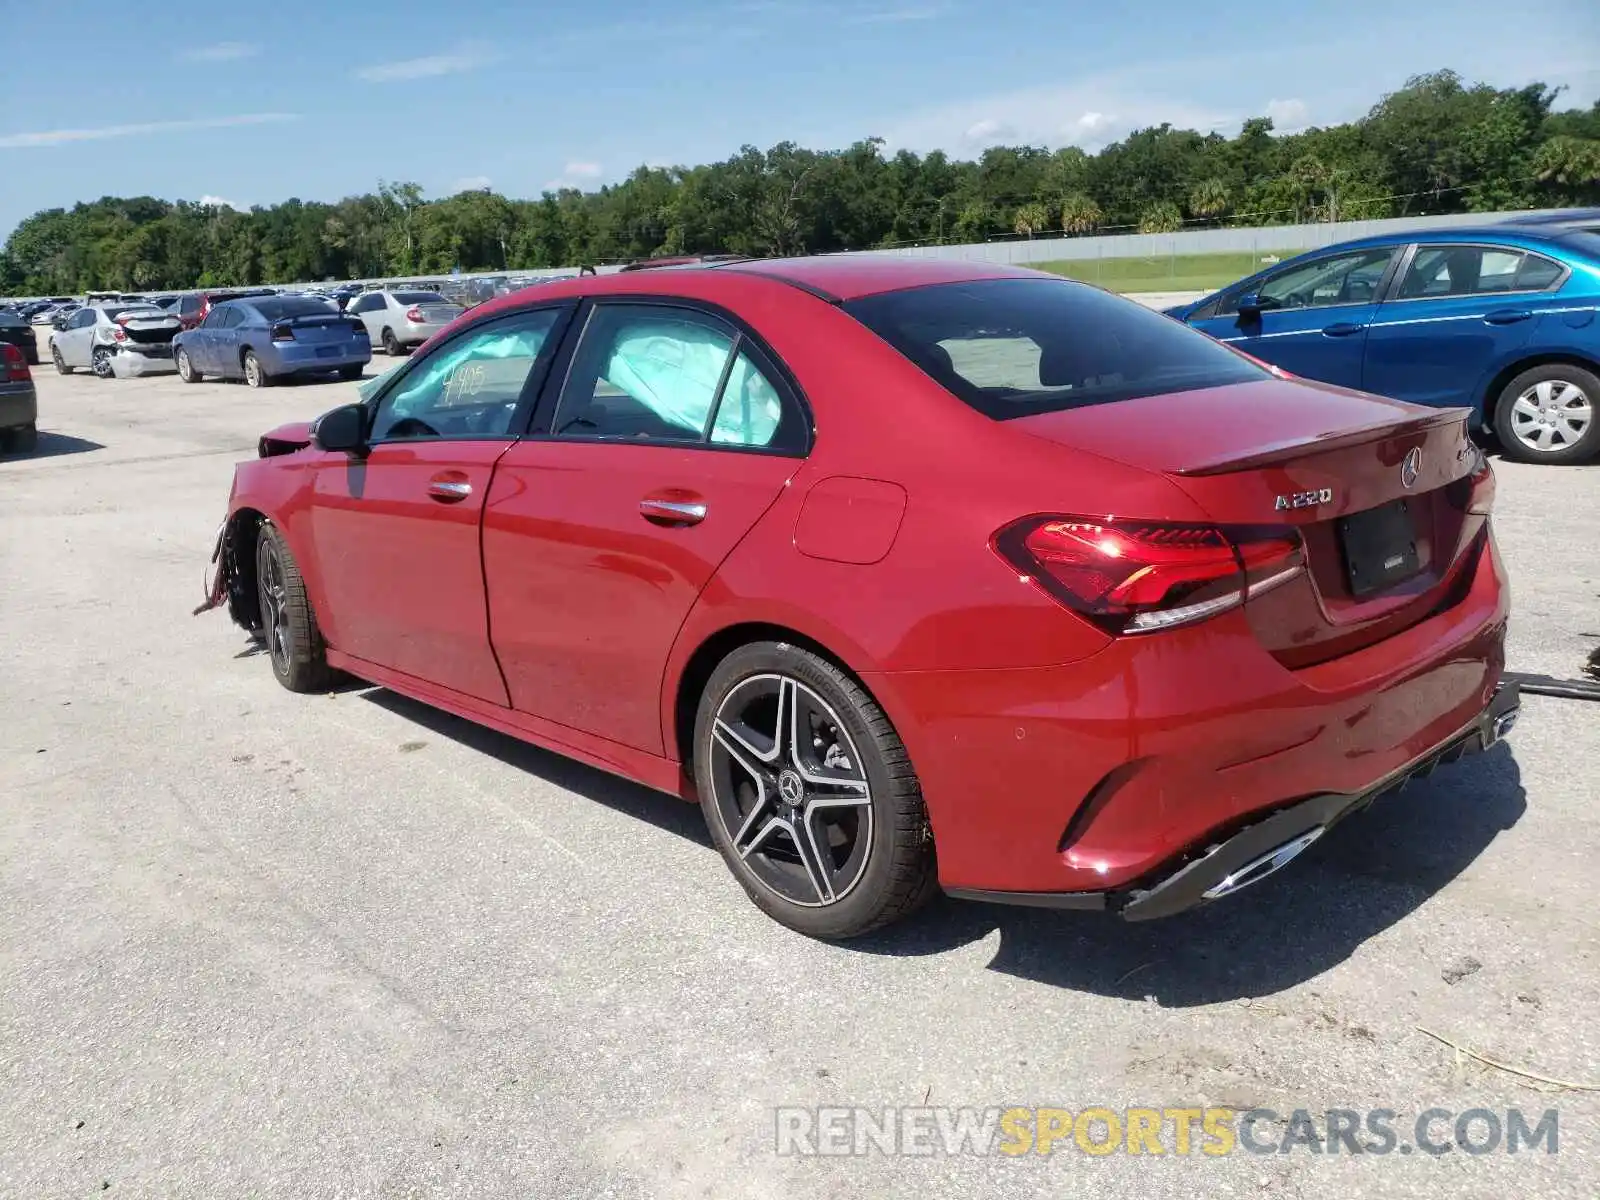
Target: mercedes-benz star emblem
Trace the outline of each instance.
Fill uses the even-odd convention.
[[[1421,456],[1420,449],[1414,448],[1408,452],[1403,461],[1400,471],[1401,481],[1404,488],[1409,490],[1415,485],[1419,476],[1421,464]]]
[[[790,805],[798,805],[803,797],[803,785],[800,776],[792,771],[785,771],[780,774],[778,781],[778,790],[783,801]]]

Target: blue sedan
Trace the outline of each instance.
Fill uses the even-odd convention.
[[[1507,456],[1532,463],[1578,463],[1600,457],[1600,233],[1577,223],[1552,222],[1394,234],[1339,244],[1290,259],[1169,314],[1289,373],[1426,405],[1470,408],[1474,426],[1493,429]]]
[[[284,378],[331,372],[348,381],[360,378],[372,355],[370,339],[359,320],[341,314],[326,300],[304,296],[268,296],[224,302],[213,307],[199,327],[179,333],[173,340],[173,352],[180,377],[186,382],[196,382],[207,376],[243,378],[251,387],[264,387]]]

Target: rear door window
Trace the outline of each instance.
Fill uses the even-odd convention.
[[[1085,285],[1048,279],[1007,279],[921,287],[871,296],[846,303],[843,308],[964,402],[995,419],[1182,391],[1270,379],[1268,372],[1195,330],[1143,306]]]
[[[736,329],[712,314],[689,308],[629,303],[598,304],[587,322],[556,409],[551,432],[561,437],[701,443],[793,452],[805,446],[804,422],[796,405],[785,400],[769,369],[757,360],[763,353]]]
[[[1564,276],[1565,270],[1560,264],[1538,255],[1510,248],[1447,244],[1419,246],[1401,284],[1398,299],[1443,298],[1548,289]]]

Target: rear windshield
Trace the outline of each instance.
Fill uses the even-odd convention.
[[[995,420],[1154,395],[1269,379],[1268,372],[1170,317],[1087,285],[1048,279],[1006,279],[922,287],[874,295],[846,303],[842,307],[966,403]]]
[[[313,315],[324,316],[330,315],[334,310],[328,301],[310,297],[279,297],[253,301],[252,305],[263,317],[270,321]]]
[[[402,304],[414,305],[419,304],[443,304],[448,303],[444,297],[434,292],[413,291],[393,292],[392,294],[395,300]]]

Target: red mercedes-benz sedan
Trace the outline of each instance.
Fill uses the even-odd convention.
[[[700,804],[731,872],[766,913],[807,935],[845,938],[903,916],[935,892],[1152,918],[1216,899],[1273,873],[1339,819],[1409,778],[1496,742],[1516,717],[1517,693],[1501,686],[1508,592],[1489,522],[1494,480],[1459,411],[1422,408],[1284,376],[1140,305],[1068,280],[987,264],[868,256],[720,263],[575,279],[482,305],[438,335],[359,403],[268,433],[237,472],[208,597],[264,642],[281,683],[311,692],[342,671]]]

